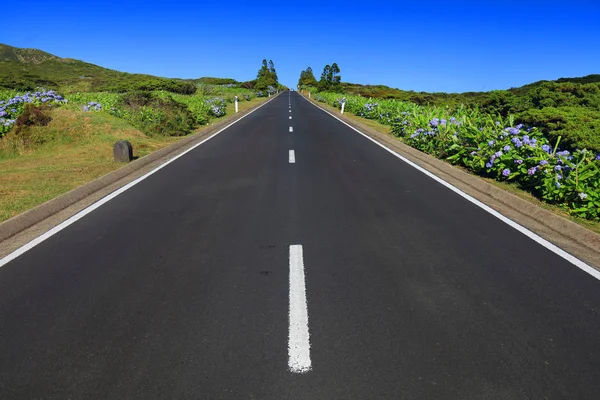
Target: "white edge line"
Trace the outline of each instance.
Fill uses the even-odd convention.
[[[387,147],[339,118],[327,110],[313,103],[302,96],[306,101],[339,121],[403,161],[462,197],[489,213],[528,237],[538,243],[597,279],[600,280],[600,272],[586,263],[528,229],[522,226],[466,193],[427,170]]]
[[[224,127],[215,133],[181,153],[165,162],[147,173],[122,187],[95,202],[56,226],[17,249],[0,260],[0,268],[67,227],[119,195],[155,173],[193,150],[222,132],[272,101],[275,97]]]
[[[303,250],[301,245],[291,245],[289,251],[289,325],[288,348],[288,367],[291,372],[303,374],[309,372],[312,367],[310,356],[310,338],[308,322],[308,315],[305,280],[305,273],[303,257]]]

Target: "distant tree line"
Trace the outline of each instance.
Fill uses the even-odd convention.
[[[301,71],[298,83],[298,88],[315,88],[320,91],[341,92],[343,88],[342,89],[340,69],[337,63],[333,63],[333,64],[325,66],[322,73],[319,81],[317,81],[310,66],[305,70]]]

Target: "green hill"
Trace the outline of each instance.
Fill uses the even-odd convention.
[[[2,44],[0,44],[0,62],[16,62],[26,64],[38,64],[50,59],[59,59],[59,58],[49,53],[44,52],[36,49],[32,49],[18,48]]]
[[[133,90],[165,90],[176,93],[188,94],[195,93],[197,83],[237,84],[236,80],[223,78],[177,79],[158,77],[150,75],[126,73],[101,67],[96,65],[77,60],[59,57],[37,49],[24,49],[0,44],[0,89],[13,89],[22,91],[33,90],[40,87],[59,90],[63,93],[82,92],[97,92],[101,91],[122,92]]]

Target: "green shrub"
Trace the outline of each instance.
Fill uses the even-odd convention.
[[[127,93],[122,96],[120,106],[115,110],[114,114],[119,117],[123,118],[148,135],[175,136],[182,136],[190,133],[194,127],[195,121],[194,116],[184,104],[178,102],[171,98],[164,97],[160,97],[153,93],[140,91]]]
[[[574,106],[557,108],[551,107],[546,107],[540,110],[536,109],[530,109],[521,113],[516,116],[517,121],[524,124],[537,127],[550,138],[551,142],[556,143],[559,137],[562,137],[562,143],[572,149],[579,148],[585,148],[600,152],[600,113],[596,110]]]

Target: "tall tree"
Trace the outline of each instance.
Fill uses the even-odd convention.
[[[321,91],[326,91],[328,90],[330,86],[329,81],[329,77],[331,74],[331,67],[330,65],[326,65],[323,70],[321,77],[318,83],[318,90]]]
[[[269,70],[269,74],[270,72],[271,76],[275,81],[276,82],[278,82],[278,79],[277,74],[275,69],[274,64],[272,60],[270,60],[268,64]]]
[[[341,90],[341,76],[340,74],[341,72],[337,63],[333,63],[330,70],[331,72],[331,82],[330,80],[331,85],[330,90],[335,91],[337,91],[336,92]]]
[[[298,86],[301,87],[316,87],[317,85],[317,81],[315,77],[311,67],[310,66],[305,70],[301,71],[300,77],[298,82]]]
[[[341,72],[336,62],[331,65],[326,65],[323,70],[320,81],[318,83],[318,87],[319,91],[341,91],[341,77],[340,72]]]
[[[263,59],[261,67],[258,72],[256,82],[254,89],[260,91],[267,91],[271,87],[277,89],[279,85],[278,82],[278,78],[275,69],[274,64],[272,60],[267,63],[267,59]]]

